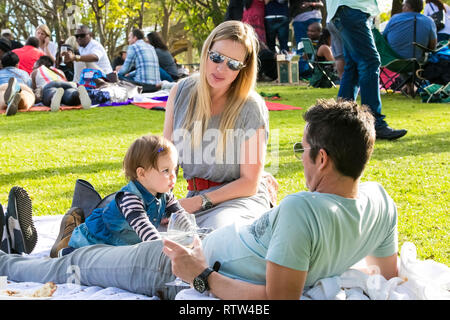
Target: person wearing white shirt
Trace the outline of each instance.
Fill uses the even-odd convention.
[[[106,75],[113,72],[110,61],[104,48],[98,41],[92,39],[90,29],[86,26],[80,26],[75,33],[76,40],[79,46],[79,55],[75,55],[73,52],[69,51],[63,53],[65,62],[75,62],[75,70],[74,81],[78,82],[80,77],[81,69],[88,68],[97,69],[101,71]]]

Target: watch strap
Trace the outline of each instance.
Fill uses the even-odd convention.
[[[213,203],[212,202],[206,195],[207,194],[200,194],[200,196],[202,199],[202,210],[208,209],[213,207]]]
[[[204,284],[204,288],[205,290],[199,292],[203,292],[210,289],[208,282],[208,278],[211,273],[215,271],[209,267],[207,267],[201,274],[196,277],[196,279],[200,279],[203,283]],[[194,283],[194,287],[198,292],[199,290],[196,288],[195,288],[195,284]],[[195,283],[195,278],[194,281]]]

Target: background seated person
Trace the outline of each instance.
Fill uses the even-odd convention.
[[[271,51],[265,43],[259,40],[259,45],[258,58],[260,62],[258,73],[258,80],[261,81],[267,80],[272,81],[277,79],[278,77],[277,69],[276,54],[275,52]]]
[[[331,35],[328,29],[324,28],[319,38],[317,46],[318,47],[316,55],[318,61],[335,61],[331,48]]]
[[[133,29],[128,36],[128,42],[129,44],[125,61],[118,73],[119,79],[126,80],[143,87],[143,92],[150,92],[160,90],[156,88],[160,85],[161,81],[159,64],[157,55],[155,49],[144,41],[144,35],[142,31],[138,29]],[[134,66],[135,70],[131,71]]]
[[[2,37],[0,37],[0,59],[3,55],[3,54],[7,52],[12,50],[12,45],[10,40],[6,38]]]
[[[118,72],[123,65],[126,59],[127,51],[127,46],[124,48],[125,49],[120,51],[118,56],[115,57],[112,63],[112,69],[116,72]]]
[[[51,61],[55,61],[58,47],[56,43],[51,41],[51,34],[50,30],[48,26],[44,24],[43,24],[39,26],[38,27],[35,32],[35,37],[39,39],[39,44],[38,49],[48,56],[53,60]]]
[[[439,30],[437,30],[437,40],[438,42],[448,40],[450,40],[450,7],[448,4],[444,3],[440,0],[426,0],[426,3],[424,11],[424,15],[426,16],[430,16],[435,13],[441,10],[445,11],[444,12],[444,18],[445,22],[443,28]]]
[[[35,37],[29,37],[23,47],[18,49],[14,49],[13,52],[16,53],[19,58],[19,69],[25,70],[30,75],[33,70],[34,64],[40,57],[46,55],[42,51],[38,49],[39,44],[39,40]]]
[[[75,70],[74,81],[79,83],[81,72],[84,68],[97,69],[106,75],[112,72],[111,63],[103,46],[99,42],[92,38],[90,30],[87,26],[80,26],[75,33],[76,41],[79,46],[79,54],[69,51],[62,53],[65,62],[80,62],[75,64]]]
[[[49,56],[42,56],[36,61],[33,72],[31,74],[31,88],[33,89],[36,99],[36,103],[42,102],[42,95],[43,87],[47,84],[53,81],[67,81],[67,80],[63,71],[53,67],[53,62]]]
[[[402,7],[402,12],[393,16],[389,21],[383,33],[383,35],[387,40],[392,49],[403,58],[414,58],[421,60],[423,56],[423,50],[412,44],[414,40],[414,28],[416,30],[415,41],[416,42],[430,49],[435,49],[437,41],[436,27],[434,21],[430,18],[420,14],[423,8],[423,0],[405,0]],[[414,21],[416,21],[416,26],[414,27]]]
[[[313,22],[308,26],[307,33],[308,38],[311,39],[312,42],[315,47],[316,51],[318,47],[317,47],[322,31],[322,25],[318,22]]]
[[[23,70],[18,68],[20,60],[17,54],[12,51],[8,51],[1,57],[2,65],[2,69],[0,69],[0,84],[8,83],[9,79],[12,77],[17,79],[18,83],[21,83],[31,87],[32,84],[30,76],[27,72]]]
[[[31,88],[31,79],[27,72],[18,68],[19,62],[19,57],[14,52],[10,51],[2,55],[1,62],[3,67],[0,71],[0,110],[7,110],[6,115],[14,115],[19,109],[28,110],[35,102],[35,96]]]
[[[152,32],[147,34],[147,38],[149,42],[155,49],[156,53],[158,57],[159,65],[170,77],[171,79],[164,77],[164,73],[161,73],[161,79],[169,81],[177,81],[179,77],[178,74],[178,69],[173,57],[169,50],[167,46],[162,39],[160,35],[156,32]]]
[[[320,70],[318,65],[315,67],[311,78],[310,79],[310,85],[314,87],[329,88],[333,85],[327,77],[328,76],[333,82],[339,80],[339,78],[335,70],[335,64],[324,64],[320,65]],[[333,54],[331,48],[331,34],[328,29],[324,28],[321,34],[317,44],[316,60],[320,62],[321,61],[330,61],[335,62]],[[327,74],[325,75],[322,73],[321,68]]]
[[[16,40],[15,40],[13,35],[10,29],[3,29],[1,32],[1,37],[8,39],[11,43],[11,50],[23,47],[23,44]],[[0,56],[1,58],[1,54]]]
[[[52,59],[48,56],[41,56],[36,62],[32,72],[30,76],[31,78],[31,87],[33,90],[38,88],[42,88],[48,83],[52,81],[67,81],[67,80],[63,71],[53,67]]]

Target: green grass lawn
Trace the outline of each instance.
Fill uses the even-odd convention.
[[[2,152],[0,158],[0,203],[6,205],[9,189],[16,185],[24,187],[29,193],[33,202],[34,215],[64,214],[70,208],[75,180],[79,178],[90,181],[103,196],[118,190],[125,182],[121,168],[124,154],[133,140],[144,134],[162,134],[164,112],[143,109],[133,106],[121,107],[109,107],[52,113],[48,112],[36,112],[20,113],[12,117],[0,116],[0,146]],[[423,104],[418,97],[414,100],[396,94],[383,96],[383,111],[389,124],[394,128],[408,128],[408,135],[395,142],[377,141],[374,152],[361,181],[377,181],[383,185],[397,204],[399,216],[399,246],[408,240],[417,246],[419,259],[430,259],[450,265],[449,173],[450,151],[450,113],[448,104]],[[304,124],[302,113],[318,98],[336,98],[337,89],[316,89],[299,86],[272,86],[260,84],[257,92],[279,93],[282,99],[278,102],[303,107],[302,110],[270,112],[270,124],[271,134],[266,166],[276,177],[280,185],[279,200],[291,193],[306,190],[301,163],[294,158],[291,144],[301,140]],[[186,184],[180,173],[179,179],[174,191],[179,198],[186,193]]]

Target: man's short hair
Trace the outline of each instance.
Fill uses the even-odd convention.
[[[133,36],[134,36],[139,40],[143,39],[144,37],[144,33],[139,29],[136,28],[132,30],[132,32]]]
[[[49,68],[53,66],[53,61],[49,56],[43,55],[45,56],[41,56],[36,62],[37,65],[40,66],[47,66],[45,67]]]
[[[11,51],[8,51],[2,56],[1,61],[3,67],[15,67],[19,62],[19,58],[17,54]]]
[[[367,106],[359,106],[356,102],[339,99],[337,101],[333,99],[319,99],[313,107],[309,108],[303,116],[307,123],[306,138],[310,146],[310,157],[314,162],[320,149],[324,149],[333,162],[335,169],[343,175],[351,177],[355,180],[360,177],[366,164],[369,160],[373,150],[375,138],[374,118]]]
[[[28,38],[25,45],[34,46],[32,47],[38,48],[39,46],[39,39],[36,37],[32,36]]]
[[[420,13],[423,9],[423,0],[405,0],[406,4],[415,12],[416,12]]]

